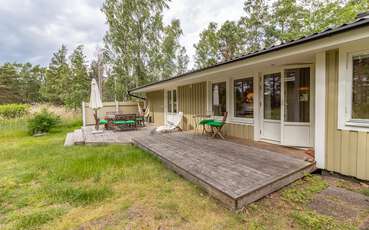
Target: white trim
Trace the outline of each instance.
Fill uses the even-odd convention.
[[[363,119],[352,119],[352,92],[353,70],[353,57],[356,56],[369,54],[369,50],[367,45],[363,47],[361,44],[356,44],[349,47],[340,48],[339,53],[339,78],[338,101],[338,129],[354,131],[358,131],[369,132],[369,120]]]
[[[230,88],[230,93],[229,91],[230,99],[230,111],[229,116],[231,121],[238,123],[250,124],[254,124],[255,114],[255,103],[256,105],[255,94],[259,92],[254,90],[258,88],[256,84],[255,83],[255,78],[253,73],[247,73],[240,76],[232,78],[231,77],[230,83],[231,81]],[[235,98],[234,97],[234,81],[242,79],[249,79],[247,78],[252,78],[253,80],[253,89],[254,93],[253,104],[253,118],[247,118],[235,117],[235,113],[234,102]]]
[[[82,113],[83,127],[86,127],[86,112],[85,107],[85,103],[83,100],[82,105]]]
[[[327,82],[326,75],[326,52],[323,52],[316,54],[315,81],[315,128],[314,141],[315,159],[317,163],[317,167],[322,169],[326,168],[325,160],[326,144],[326,80]]]

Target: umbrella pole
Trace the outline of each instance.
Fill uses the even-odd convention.
[[[93,111],[96,113],[94,113],[95,121],[95,130],[99,130],[99,121],[97,113],[97,110]]]

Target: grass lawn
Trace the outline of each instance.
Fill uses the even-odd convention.
[[[63,144],[66,132],[75,129],[81,124],[74,122],[64,123],[63,128],[59,128],[44,137],[28,137],[23,122],[0,122],[0,229],[152,229],[326,229],[352,229],[355,223],[344,223],[334,219],[319,215],[307,209],[306,205],[313,195],[326,187],[326,182],[318,176],[308,176],[283,190],[257,202],[238,213],[228,211],[199,188],[168,170],[155,158],[141,150],[129,145],[123,146],[104,146],[98,147],[80,146],[64,148]]]

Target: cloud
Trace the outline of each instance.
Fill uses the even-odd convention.
[[[64,43],[70,50],[81,44],[84,44],[87,56],[91,57],[95,51],[97,46],[102,44],[102,39],[106,31],[105,18],[100,9],[103,0],[66,0],[62,1],[38,0],[0,0],[0,63],[7,62],[29,62],[43,65],[47,65],[53,53]]]
[[[185,46],[188,54],[191,59],[190,65],[193,66],[194,60],[195,50],[193,46],[195,44],[199,41],[199,35],[203,29],[207,27],[210,22],[215,22],[221,24],[227,20],[237,20],[244,14],[243,7],[244,0],[230,0],[232,1],[216,0],[209,1],[203,0],[174,0],[169,5],[170,9],[165,12],[164,22],[168,23],[174,18],[180,19],[184,35],[181,39],[181,44]]]
[[[104,0],[0,0],[0,63],[9,62],[30,62],[35,64],[48,65],[53,52],[60,48],[61,44],[65,44],[70,51],[82,43],[85,47],[85,52],[90,59],[94,56],[97,46],[101,46],[104,35],[107,28],[105,21],[105,17],[100,9]],[[193,46],[198,41],[200,32],[212,21],[222,23],[227,20],[237,20],[243,13],[242,9],[244,0],[233,0],[229,1],[219,0],[205,1],[207,0],[173,0],[169,3],[170,9],[165,11],[164,16],[164,21],[168,23],[175,18],[179,18],[185,35],[181,38],[181,43],[185,46],[193,64],[193,57],[195,53]]]

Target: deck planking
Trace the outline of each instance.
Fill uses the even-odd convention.
[[[254,146],[244,145],[224,140],[215,139],[183,132],[179,133],[159,134],[136,137],[132,139],[133,143],[159,157],[167,166],[186,178],[201,186],[216,198],[232,209],[237,209],[261,198],[302,177],[315,168],[315,164],[299,159],[288,156],[280,153]]]

